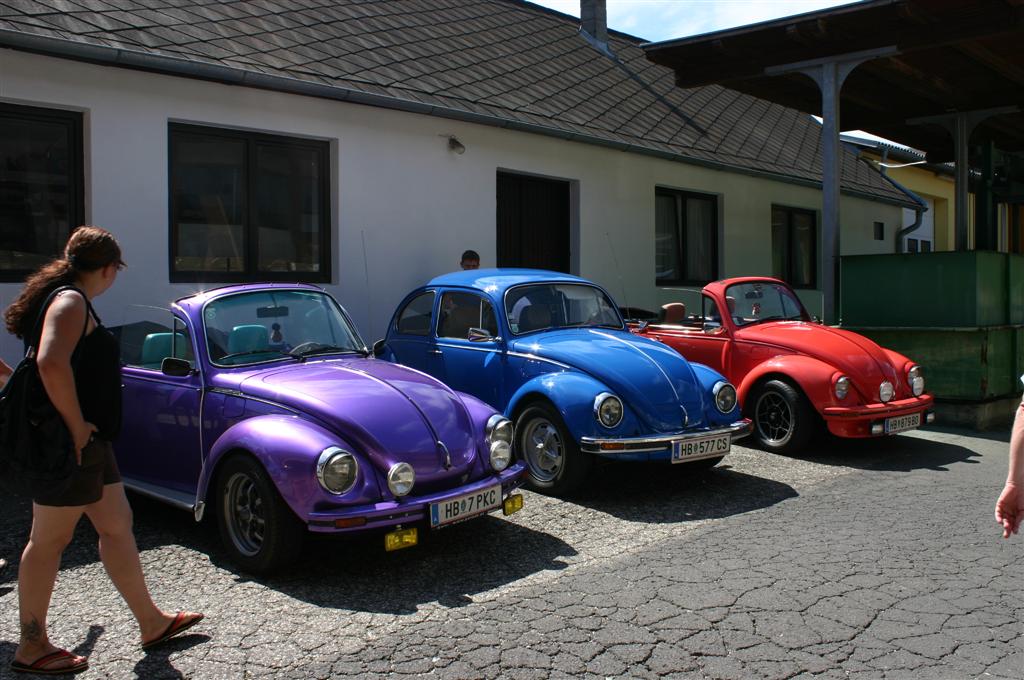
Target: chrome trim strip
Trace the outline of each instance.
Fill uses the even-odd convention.
[[[140,494],[169,504],[177,508],[195,513],[196,509],[196,496],[140,481],[122,477],[122,482],[127,489]]]
[[[305,414],[301,411],[281,403],[255,396],[249,395],[240,391],[226,388],[215,387],[211,387],[206,391],[223,394],[270,405],[290,412],[299,415]]]
[[[532,360],[547,362],[569,370],[573,370],[573,367],[555,360],[528,353],[524,353],[509,351],[505,355]]]
[[[744,419],[733,423],[726,427],[715,430],[670,434],[652,437],[604,438],[582,437],[580,441],[582,451],[590,453],[626,453],[658,451],[663,449],[675,442],[703,438],[717,435],[730,434],[732,442],[750,434],[753,429],[753,423],[749,420]],[[599,447],[603,444],[622,444],[626,448],[611,450],[603,450]]]
[[[469,350],[481,352],[496,353],[500,351],[500,349],[496,347],[476,347],[464,345],[435,342],[435,346],[448,348]]]

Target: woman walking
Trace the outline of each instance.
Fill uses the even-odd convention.
[[[92,226],[77,228],[70,237],[63,257],[40,268],[27,279],[25,287],[4,316],[8,330],[36,349],[37,366],[44,389],[72,435],[79,465],[68,488],[34,495],[32,530],[20,562],[18,580],[21,637],[11,666],[15,671],[44,674],[72,673],[87,669],[88,660],[52,645],[47,635],[46,618],[61,556],[84,512],[99,534],[99,554],[107,573],[137,619],[144,650],[161,643],[199,623],[204,615],[190,612],[165,613],[154,604],[146,586],[132,529],[132,516],[110,443],[120,429],[121,413],[119,342],[103,327],[93,311],[90,301],[110,288],[123,264],[117,242],[109,232]],[[41,309],[49,294],[60,286],[74,286],[57,294],[47,309]],[[40,334],[33,338],[38,315],[44,315]]]

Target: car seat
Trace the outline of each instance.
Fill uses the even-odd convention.
[[[228,338],[227,353],[232,354],[269,349],[269,332],[265,326],[256,324],[234,326]]]
[[[687,316],[685,304],[680,302],[666,303],[661,308],[661,313],[659,323],[667,325],[679,325],[685,322]]]
[[[141,349],[140,366],[144,368],[159,369],[164,358],[173,356],[177,358],[186,359],[189,346],[185,335],[180,333],[161,332],[163,333],[152,333],[145,336]],[[174,351],[172,355],[172,335],[177,337],[173,337]]]
[[[457,307],[449,312],[442,323],[441,336],[445,337],[466,339],[470,328],[476,326],[479,320],[479,304],[473,304]]]
[[[524,308],[520,314],[518,328],[518,332],[526,332],[549,327],[551,324],[551,314],[549,308],[545,305],[534,304]]]

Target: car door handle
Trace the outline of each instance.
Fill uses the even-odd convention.
[[[443,351],[439,349],[430,349],[427,353],[434,355],[442,355]]]

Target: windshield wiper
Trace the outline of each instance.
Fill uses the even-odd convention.
[[[255,350],[249,350],[227,354],[215,360],[216,362],[220,362],[229,359],[245,356],[264,354],[275,354],[282,357],[294,357],[295,355],[277,350],[271,349],[257,349]]]
[[[299,352],[292,351],[287,353],[288,356],[299,358],[303,358],[320,354],[339,353],[354,353],[364,357],[368,356],[367,350],[360,348],[343,347],[323,344],[318,344],[314,347],[311,347],[303,351]]]

